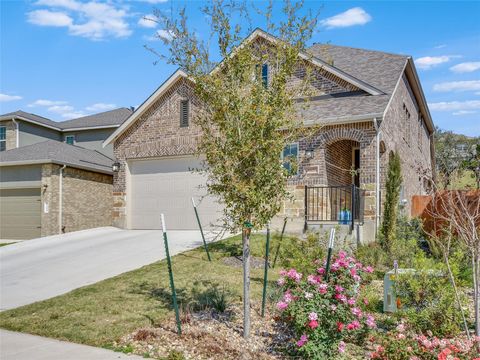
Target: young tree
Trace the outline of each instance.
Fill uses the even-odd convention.
[[[186,72],[193,87],[195,96],[202,108],[194,115],[194,123],[201,128],[202,134],[198,144],[198,153],[205,156],[208,192],[220,198],[224,206],[224,226],[232,232],[242,231],[244,286],[243,298],[244,306],[244,337],[248,338],[250,330],[250,303],[249,299],[250,267],[250,254],[249,241],[251,229],[262,229],[280,209],[282,203],[288,195],[286,179],[290,175],[282,166],[280,156],[286,144],[302,135],[303,122],[299,113],[297,98],[308,96],[308,80],[311,69],[307,59],[299,57],[315,28],[316,16],[302,10],[303,2],[285,2],[280,15],[275,13],[276,24],[273,20],[273,1],[263,12],[257,9],[264,16],[267,31],[277,37],[265,33],[255,41],[242,42],[250,30],[241,25],[249,23],[249,12],[244,3],[214,1],[201,10],[212,27],[209,39],[214,39],[216,47],[200,39],[197,32],[189,27],[185,10],[181,10],[177,17],[164,16],[156,11],[158,22],[163,25],[166,35],[162,37],[168,49],[168,54],[160,54],[170,63],[178,66]],[[303,80],[292,85],[292,76],[299,65],[305,66],[306,74]],[[217,62],[214,55],[218,52]]]
[[[384,207],[384,216],[381,231],[382,236],[383,234],[382,243],[384,248],[388,253],[391,249],[391,246],[395,238],[400,193],[402,181],[400,157],[398,153],[396,152],[390,156],[388,164],[388,170],[386,184],[386,197]]]

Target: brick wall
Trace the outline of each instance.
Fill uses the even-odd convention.
[[[64,231],[68,232],[104,226],[108,226],[112,225],[112,205],[113,201],[112,190],[112,176],[84,170],[67,167],[63,171],[64,175],[63,180],[63,212],[62,217],[63,221]],[[48,213],[45,213],[43,205],[42,207],[42,237],[59,233],[59,180],[60,166],[53,164],[46,164],[42,166],[42,205],[48,203]]]
[[[385,152],[381,157],[381,186],[383,197],[385,197],[385,184],[387,172],[387,165],[390,151],[398,151],[401,159],[403,180],[404,187],[402,197],[407,200],[407,205],[404,211],[405,215],[410,214],[411,202],[412,196],[426,194],[427,190],[424,186],[424,175],[420,172],[425,171],[428,177],[432,177],[432,166],[430,144],[430,138],[424,122],[420,120],[419,108],[412,93],[409,83],[405,75],[403,75],[396,92],[392,98],[390,106],[385,116],[381,125],[382,139],[385,145]]]
[[[12,120],[8,120],[6,121],[0,121],[0,126],[5,126],[6,128],[6,150],[8,150],[16,148],[16,130],[15,125]]]

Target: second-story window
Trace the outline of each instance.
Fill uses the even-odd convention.
[[[70,145],[74,145],[75,143],[75,136],[73,135],[67,135],[65,138],[65,143]]]
[[[265,88],[269,87],[268,86],[268,79],[269,73],[268,75],[269,69],[268,64],[263,64],[262,67],[262,75],[261,73],[262,78],[262,82]]]
[[[5,151],[6,149],[6,127],[4,126],[0,126],[0,151]]]
[[[189,125],[189,100],[181,100],[180,103],[180,127],[188,127]]]

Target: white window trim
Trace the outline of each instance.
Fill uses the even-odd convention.
[[[0,142],[4,142],[5,144],[5,150],[3,151],[7,150],[6,147],[7,143],[6,145],[7,135],[7,130],[6,126],[0,126],[0,128],[3,128],[5,133],[5,139],[0,139]]]

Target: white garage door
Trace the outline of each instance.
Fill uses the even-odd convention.
[[[191,200],[192,196],[196,200],[202,225],[206,228],[210,228],[214,225],[219,225],[218,220],[221,216],[222,207],[212,196],[205,196],[207,192],[205,186],[206,180],[205,176],[191,170],[200,168],[201,164],[199,160],[193,157],[177,157],[173,158],[148,160],[137,160],[129,162],[130,175],[129,180],[129,228],[134,229],[161,229],[160,214],[164,212],[167,229],[189,230],[198,228]]]

